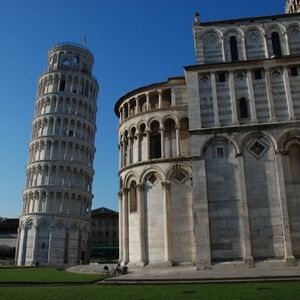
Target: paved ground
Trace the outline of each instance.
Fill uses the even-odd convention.
[[[240,264],[238,263],[233,266],[226,264],[220,264],[213,266],[211,270],[196,270],[195,266],[183,266],[171,267],[165,266],[155,267],[148,266],[144,267],[130,266],[128,268],[129,273],[126,275],[122,275],[109,278],[104,281],[104,283],[116,284],[141,283],[193,282],[201,282],[205,283],[210,282],[237,282],[260,281],[282,281],[287,280],[289,281],[300,280],[300,266],[288,267],[284,267],[282,263],[274,261],[271,262],[257,263],[255,268],[245,268]],[[104,265],[94,264],[88,265],[76,266],[69,268],[69,271],[74,272],[96,273],[101,272],[103,273]],[[115,265],[108,265],[110,272],[113,272]]]

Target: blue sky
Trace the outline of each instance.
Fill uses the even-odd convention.
[[[25,181],[25,168],[27,160],[38,75],[47,67],[47,52],[55,43],[69,41],[82,43],[85,31],[87,35],[87,45],[93,52],[95,59],[94,73],[100,84],[98,103],[96,146],[97,150],[94,166],[96,171],[93,186],[94,199],[93,208],[104,206],[117,210],[118,170],[117,131],[118,121],[114,113],[114,104],[123,94],[141,86],[165,80],[169,77],[183,75],[183,66],[195,63],[192,33],[193,12],[200,11],[202,21],[218,20],[251,16],[279,14],[284,12],[285,0],[259,0],[245,1],[229,0],[225,1],[175,0],[87,0],[83,1],[75,0],[11,0],[0,2],[0,50],[1,56],[0,81],[1,125],[0,170],[0,216],[19,217],[22,204],[22,193]]]

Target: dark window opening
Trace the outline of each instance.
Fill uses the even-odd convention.
[[[59,91],[64,91],[65,89],[66,82],[63,78],[60,82]]]
[[[261,80],[262,78],[262,70],[255,70],[254,72],[254,76],[255,80]]]
[[[85,251],[81,251],[81,261],[84,261],[85,259]]]
[[[248,106],[247,100],[245,98],[241,98],[239,101],[239,108],[240,118],[247,118],[249,117]]]
[[[154,134],[156,135],[151,135],[150,142],[150,159],[160,158],[161,156],[161,139],[160,134]]]
[[[221,72],[219,73],[218,74],[218,81],[221,82],[226,82],[226,73],[225,72]]]
[[[230,46],[231,58],[232,62],[236,62],[239,61],[238,47],[237,38],[235,36],[231,36],[230,39]]]
[[[291,67],[290,69],[290,73],[292,77],[297,77],[298,75],[298,71],[297,67]]]
[[[282,52],[280,40],[279,34],[277,32],[273,32],[271,36],[272,41],[273,53],[275,57],[280,57],[282,56]]]
[[[42,249],[45,249],[46,247],[46,245],[43,241],[42,245]]]
[[[222,147],[217,147],[216,150],[216,154],[217,158],[224,158],[224,148]]]
[[[129,198],[130,202],[129,201],[130,210],[129,208],[130,212],[130,213],[138,211],[137,210],[137,200],[136,183],[134,182],[132,182],[130,186],[129,194]]]
[[[74,135],[73,131],[69,130],[68,135],[68,136],[73,137]]]

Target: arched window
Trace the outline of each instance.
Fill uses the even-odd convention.
[[[150,159],[159,158],[161,157],[161,135],[159,129],[159,124],[157,121],[153,121],[151,125],[150,142]]]
[[[247,100],[245,98],[241,98],[239,101],[239,114],[241,119],[245,118],[249,118],[248,105]]]
[[[235,36],[231,36],[230,39],[230,46],[231,58],[232,62],[234,62],[239,61],[238,48],[237,38]]]
[[[279,34],[277,32],[273,32],[271,35],[272,44],[273,52],[274,56],[277,57],[278,57],[282,56],[282,52],[280,40]]]
[[[130,213],[137,212],[137,195],[136,188],[136,184],[133,180],[133,182],[131,182],[129,192],[129,208]]]
[[[300,182],[300,146],[297,144],[293,144],[295,145],[291,145],[288,150],[290,163],[291,169],[291,176],[294,182],[295,181]]]
[[[64,78],[63,77],[60,81],[59,91],[64,91],[65,89],[66,82]]]

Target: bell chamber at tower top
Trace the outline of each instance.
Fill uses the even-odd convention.
[[[80,72],[91,75],[92,71],[92,67],[94,62],[93,56],[90,50],[83,46],[79,44],[71,43],[63,43],[55,45],[49,52],[48,55],[48,71],[64,70],[68,70],[73,71]]]

